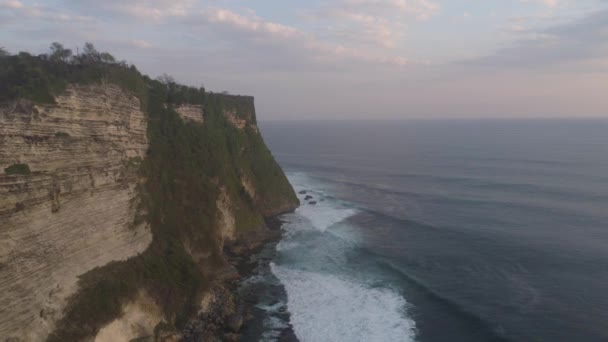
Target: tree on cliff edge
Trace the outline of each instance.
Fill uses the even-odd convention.
[[[93,64],[98,64],[102,63],[107,64],[115,64],[116,60],[114,56],[107,52],[99,52],[92,43],[86,42],[84,46],[83,51],[77,58],[80,63],[92,65]]]
[[[50,47],[50,51],[49,58],[54,61],[60,61],[65,62],[69,60],[72,55],[72,51],[71,49],[67,49],[61,44],[57,42],[53,42]]]

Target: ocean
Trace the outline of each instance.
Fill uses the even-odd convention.
[[[255,292],[257,328],[246,327],[245,340],[356,341],[413,341],[428,342],[451,341],[608,341],[608,120],[451,120],[368,121],[261,122],[262,135],[298,193],[302,206],[293,213],[282,216],[283,239],[268,246],[258,255],[258,270],[241,286],[244,294]]]

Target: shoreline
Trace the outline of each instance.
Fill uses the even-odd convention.
[[[284,223],[278,214],[266,220],[266,225],[272,233],[271,237],[249,253],[237,259],[237,267],[240,277],[239,284],[237,291],[245,310],[245,319],[241,331],[241,341],[260,341],[267,329],[263,321],[269,317],[268,312],[258,306],[266,299],[272,298],[274,304],[283,302],[286,308],[287,295],[283,286],[274,276],[270,270],[269,264],[276,255],[276,246],[281,240],[283,236],[282,227]],[[276,337],[276,341],[287,342],[299,342],[290,322],[290,313],[284,309],[280,314],[286,325]],[[256,277],[271,277],[277,280],[277,284],[259,283],[254,286],[248,286],[247,282]]]
[[[203,309],[182,329],[180,341],[193,342],[212,340],[233,341],[259,341],[267,330],[264,321],[268,316],[267,312],[259,307],[262,300],[272,298],[273,302],[278,303],[282,300],[286,303],[286,292],[281,284],[272,284],[260,283],[248,289],[244,284],[255,277],[264,276],[274,277],[270,270],[269,264],[276,253],[275,246],[283,237],[281,214],[265,219],[266,229],[263,234],[258,234],[240,239],[235,243],[225,247],[225,255],[226,265],[217,272],[217,276],[201,299]],[[287,342],[299,342],[289,322],[289,313],[284,309],[280,314],[282,320],[287,324],[276,337],[276,341]]]

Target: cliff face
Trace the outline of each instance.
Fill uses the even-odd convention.
[[[257,128],[253,98],[209,93],[188,88],[190,97],[173,103],[180,94],[174,85],[164,85],[123,67],[102,66],[103,76],[93,82],[71,82],[47,104],[34,103],[21,97],[0,104],[0,336],[11,341],[72,340],[124,341],[147,336],[178,338],[181,330],[190,319],[206,312],[210,299],[226,318],[236,306],[221,284],[226,274],[232,272],[224,257],[224,250],[246,250],[264,240],[269,234],[264,218],[294,209],[299,203],[283,173],[266,147]]]
[[[33,173],[26,175],[0,175],[0,298],[1,315],[0,324],[0,336],[21,338],[27,340],[40,340],[47,334],[65,306],[67,298],[77,290],[78,276],[86,272],[115,260],[122,260],[143,252],[153,239],[147,224],[134,224],[137,205],[135,188],[138,182],[136,168],[131,165],[134,160],[143,158],[148,145],[146,121],[138,99],[114,85],[72,86],[61,96],[57,97],[55,105],[35,105],[28,101],[19,101],[0,107],[0,171],[14,164],[27,164]]]

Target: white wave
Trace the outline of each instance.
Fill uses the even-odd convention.
[[[273,342],[278,341],[282,331],[287,328],[288,328],[288,324],[287,324],[282,320],[278,318],[273,316],[269,316],[264,320],[264,324],[267,328],[264,332],[261,338],[261,342]]]
[[[296,210],[296,213],[306,217],[311,223],[313,227],[321,231],[325,231],[330,227],[356,214],[358,210],[350,208],[339,208],[327,201],[326,202],[322,202],[316,205],[312,205],[304,204]]]
[[[415,333],[415,323],[406,316],[405,308],[407,304],[404,298],[398,294],[388,289],[371,288],[359,283],[332,275],[294,270],[284,266],[278,266],[271,262],[271,270],[280,280],[286,289],[288,297],[287,305],[291,316],[291,323],[298,338],[303,342],[313,342],[322,341],[331,342],[346,341],[350,342],[363,341],[414,341]]]
[[[312,179],[305,174],[300,172],[292,172],[287,174],[287,177],[290,183],[296,192],[298,192],[302,190],[309,190],[312,184],[314,183]]]
[[[285,303],[284,303],[280,301],[273,304],[258,304],[255,306],[267,312],[272,313],[277,313],[282,309],[285,307]]]
[[[302,204],[295,212],[308,220],[309,220],[311,225],[318,230],[325,231],[332,226],[358,213],[355,208],[350,208],[335,200],[326,200],[325,191],[318,189],[323,186],[316,183],[304,174],[300,173],[293,173],[288,176]],[[312,196],[313,198],[309,200],[303,200],[307,196]],[[310,204],[308,203],[315,200],[316,204]],[[303,194],[300,194],[299,191],[307,191]]]
[[[280,241],[276,246],[276,250],[280,252],[282,252],[295,248],[299,247],[302,245],[298,242],[292,241],[288,241],[282,240],[284,241]]]

